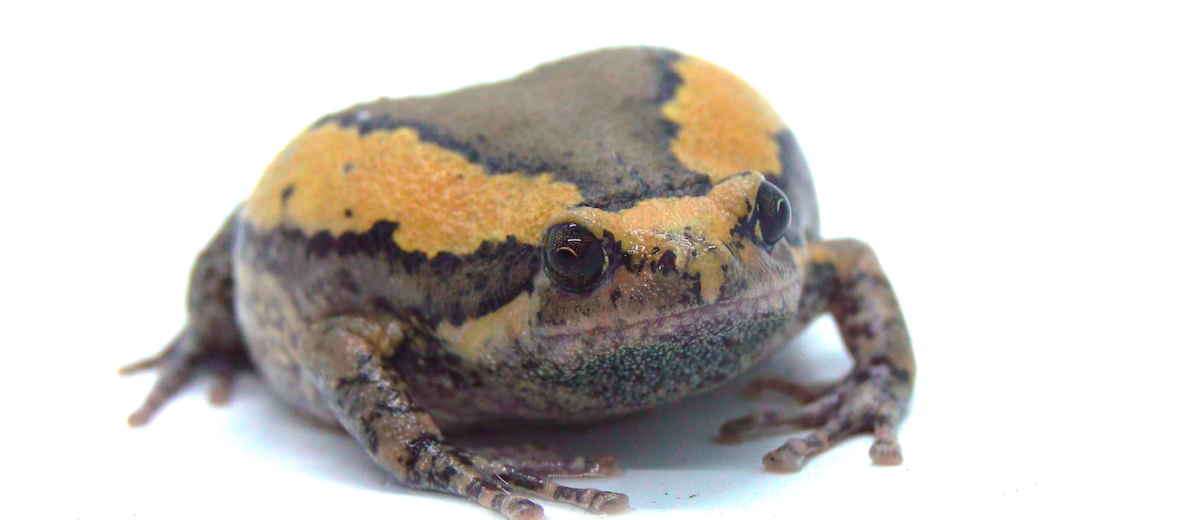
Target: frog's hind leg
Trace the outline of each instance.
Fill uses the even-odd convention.
[[[543,508],[526,497],[534,497],[571,504],[594,513],[618,513],[628,509],[628,497],[616,493],[562,486],[503,460],[458,447],[445,440],[428,411],[411,398],[408,385],[396,368],[394,360],[404,353],[405,334],[398,321],[366,317],[336,317],[314,324],[299,342],[295,351],[301,366],[341,425],[366,448],[372,459],[404,485],[464,497],[514,520],[543,518]]]
[[[125,375],[158,368],[161,374],[141,406],[129,416],[128,423],[133,426],[145,425],[198,371],[209,371],[215,375],[215,382],[209,393],[210,403],[224,404],[230,396],[234,376],[241,369],[249,365],[233,310],[232,251],[236,218],[231,217],[223,225],[218,233],[197,258],[190,279],[187,310],[189,323],[160,353],[120,368],[119,373]]]

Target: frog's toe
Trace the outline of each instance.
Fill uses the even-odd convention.
[[[754,380],[747,385],[743,393],[746,398],[751,399],[761,398],[769,392],[783,396],[800,403],[809,403],[827,395],[841,383],[839,382],[802,383],[772,376],[765,376]]]
[[[810,435],[801,439],[790,439],[781,447],[763,456],[763,464],[769,470],[779,472],[795,472],[800,470],[807,457],[826,448],[826,442],[815,435]]]
[[[147,370],[161,366],[178,347],[178,346],[186,334],[183,332],[157,353],[150,356],[122,366],[118,368],[117,373],[121,376],[132,375]]]
[[[208,399],[209,403],[215,406],[222,406],[228,403],[232,394],[234,381],[241,370],[225,360],[219,359],[210,363],[210,368],[215,377],[213,384],[210,388],[208,394]]]
[[[783,445],[764,456],[763,463],[768,470],[780,472],[794,472],[800,470],[807,459],[811,456],[826,450],[832,442],[837,441],[851,434],[860,429],[860,424],[851,417],[836,411],[833,417],[820,427],[803,437],[789,439]]]
[[[874,463],[880,465],[898,465],[902,463],[902,451],[896,436],[897,425],[901,417],[900,411],[896,402],[888,402],[881,405],[875,412],[873,426],[875,439],[870,451],[870,456]]]
[[[870,456],[874,463],[881,465],[898,465],[902,463],[902,455],[900,445],[896,439],[887,439],[877,438],[870,450]]]

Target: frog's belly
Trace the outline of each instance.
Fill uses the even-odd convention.
[[[574,423],[590,422],[652,408],[718,386],[743,372],[786,344],[801,328],[785,317],[780,320],[762,320],[741,325],[726,333],[689,341],[676,340],[622,349],[611,355],[588,356],[562,365],[540,359],[517,364],[512,367],[478,367],[464,364],[452,356],[405,356],[397,368],[410,382],[414,398],[426,407],[440,424],[456,425],[489,424],[511,420]]]
[[[294,348],[307,329],[306,323],[276,277],[268,273],[248,268],[239,262],[235,267],[235,315],[253,364],[269,385],[288,403],[297,409],[327,423],[336,424],[336,418],[323,401],[309,377],[302,369],[295,357]]]

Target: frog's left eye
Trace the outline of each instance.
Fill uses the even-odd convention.
[[[590,288],[601,278],[606,266],[606,255],[601,241],[585,228],[575,223],[565,223],[553,226],[547,231],[545,240],[544,260],[548,276],[557,284],[567,289],[578,290]]]
[[[754,215],[760,230],[763,241],[767,244],[773,244],[782,238],[786,232],[791,219],[791,209],[789,201],[783,192],[776,186],[767,181],[763,181],[757,193],[754,211]]]

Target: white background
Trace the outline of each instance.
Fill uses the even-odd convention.
[[[639,8],[628,3],[584,2],[577,6],[431,3],[327,6],[94,2],[0,9],[0,134],[3,338],[4,518],[419,518],[426,514],[495,518],[462,500],[398,489],[345,434],[311,425],[286,409],[254,376],[243,378],[231,406],[211,409],[203,400],[208,379],[191,386],[146,429],[131,430],[122,422],[151,385],[152,375],[116,379],[115,366],[155,351],[182,325],[186,277],[191,260],[285,142],[321,115],[367,99],[432,93],[511,76],[544,61],[608,45],[645,44],[673,47],[726,66],[764,92],[796,132],[815,173],[826,237],[854,236],[874,244],[901,297],[921,367],[913,412],[900,431],[906,463],[894,469],[870,465],[867,436],[845,442],[791,476],[765,473],[759,458],[782,438],[733,447],[709,443],[719,424],[756,406],[739,398],[736,385],[629,422],[550,438],[566,450],[620,455],[626,475],[589,484],[630,494],[634,519],[689,513],[736,518],[889,517],[926,512],[958,515],[1099,512],[1166,515],[1174,487],[1177,330],[1176,182],[1180,136],[1179,18],[1163,3],[979,3],[977,7],[880,3],[765,6],[729,1]],[[769,367],[802,379],[837,375],[847,367],[831,322],[824,320]],[[547,503],[552,518],[588,518],[575,510]]]

